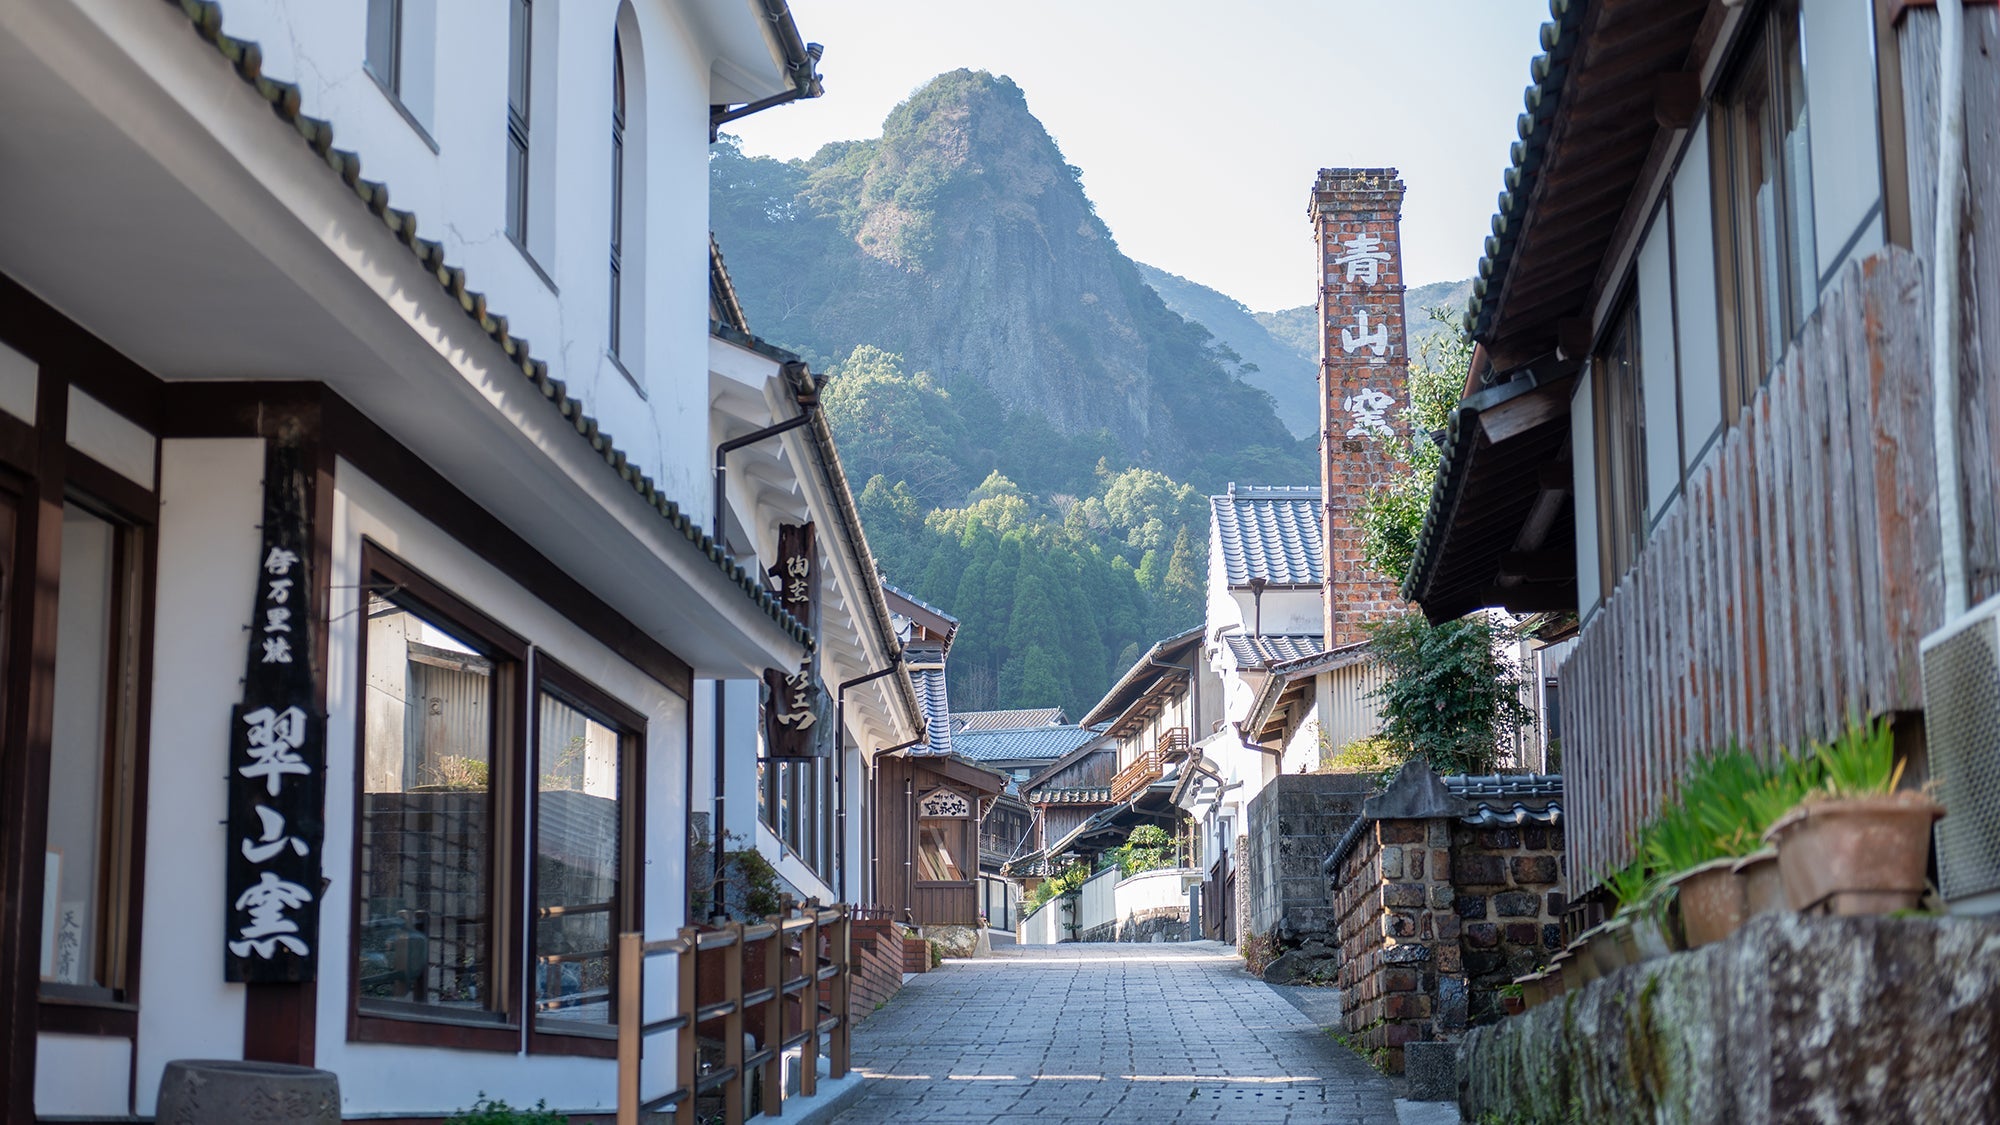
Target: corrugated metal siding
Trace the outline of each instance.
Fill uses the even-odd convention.
[[[1386,679],[1383,667],[1375,661],[1366,661],[1335,670],[1330,674],[1331,688],[1322,714],[1328,747],[1336,749],[1348,742],[1378,734],[1380,727],[1380,702],[1374,695]]]

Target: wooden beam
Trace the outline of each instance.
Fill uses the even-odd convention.
[[[1556,327],[1558,357],[1564,360],[1585,361],[1588,356],[1593,336],[1589,319],[1580,317],[1569,317],[1558,321]]]
[[[1657,76],[1655,80],[1654,105],[1654,118],[1661,127],[1676,130],[1692,128],[1698,118],[1702,101],[1699,73],[1676,72]]]
[[[1505,552],[1500,558],[1500,574],[1504,577],[1513,577],[1532,582],[1557,581],[1573,581],[1576,576],[1576,560],[1574,551],[1559,549],[1538,549]]]
[[[1478,413],[1480,426],[1488,441],[1496,445],[1521,435],[1556,418],[1566,416],[1569,408],[1570,380],[1566,379],[1539,388]]]

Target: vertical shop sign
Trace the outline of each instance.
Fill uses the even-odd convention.
[[[299,982],[315,980],[323,836],[324,718],[316,708],[306,465],[299,445],[275,439],[267,444],[263,511],[242,703],[232,710],[230,725],[228,851],[226,872],[225,979],[232,982]]]

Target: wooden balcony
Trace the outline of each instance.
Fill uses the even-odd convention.
[[[1846,270],[1783,362],[1696,471],[1679,501],[1655,529],[1642,555],[1581,630],[1577,647],[1561,669],[1569,888],[1580,892],[1629,859],[1632,842],[1696,754],[1734,741],[1767,754],[1838,734],[1851,719],[1922,708],[1919,640],[1941,622],[1942,588],[1923,268],[1914,256],[1892,248]],[[1962,373],[1961,425],[1966,455],[1965,503],[1974,602],[2000,587],[2000,530],[1991,428],[2000,410],[2000,387],[1986,386],[1976,364]]]
[[[1160,778],[1171,755],[1186,756],[1189,744],[1187,728],[1173,728],[1164,734],[1153,747],[1143,752],[1114,776],[1111,787],[1111,798],[1114,803],[1127,800]]]

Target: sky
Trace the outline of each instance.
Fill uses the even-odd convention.
[[[1011,76],[1071,163],[1082,168],[1084,187],[1126,255],[1212,287],[1259,311],[1311,304],[1315,298],[1311,234],[1304,210],[1319,167],[1393,165],[1407,185],[1402,224],[1406,284],[1459,280],[1473,274],[1499,193],[1547,0],[790,0],[803,37],[824,44],[825,97],[761,112],[729,126],[751,154],[803,159],[829,141],[878,137],[887,112],[934,75],[963,66]]]

